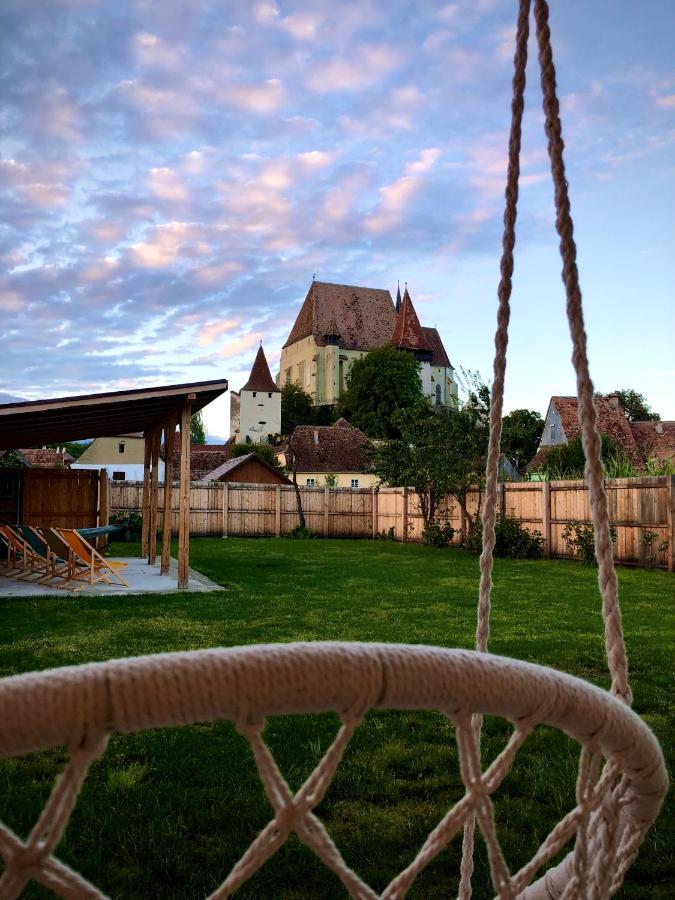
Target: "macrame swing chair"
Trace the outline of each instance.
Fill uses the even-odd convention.
[[[53,856],[90,764],[103,753],[109,735],[223,719],[231,720],[248,740],[274,815],[210,898],[228,898],[268,860],[294,832],[342,882],[351,897],[388,900],[404,897],[419,873],[464,829],[459,895],[464,900],[470,897],[475,824],[485,839],[493,888],[503,900],[601,900],[616,893],[665,797],[667,778],[660,747],[648,727],[632,712],[597,427],[588,364],[554,70],[546,0],[533,0],[543,97],[565,287],[599,573],[611,693],[557,671],[487,654],[498,466],[515,229],[530,0],[519,0],[497,333],[491,411],[476,652],[419,646],[348,643],[302,643],[171,653],[20,675],[0,681],[0,754],[5,758],[65,745],[71,756],[26,842],[0,822],[0,852],[5,868],[0,880],[0,900],[18,897],[30,880],[36,880],[63,898],[105,898],[99,889]],[[415,858],[379,895],[349,868],[313,810],[323,799],[348,742],[368,709],[441,710],[454,725],[465,794],[433,829]],[[528,864],[511,874],[497,839],[491,798],[504,778],[517,751],[538,723],[561,729],[581,745],[575,807],[554,827]],[[292,794],[262,736],[266,715],[337,712],[343,722],[334,742],[297,793]],[[508,744],[486,770],[481,769],[480,734],[483,714],[506,718],[514,725]],[[574,837],[574,845],[561,862],[538,874]]]

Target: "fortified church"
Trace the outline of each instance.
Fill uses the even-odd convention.
[[[421,325],[406,286],[402,299],[399,287],[395,304],[388,290],[313,281],[281,353],[280,368],[275,384],[261,345],[248,380],[240,392],[231,394],[231,436],[238,441],[264,442],[281,431],[281,385],[297,382],[312,398],[315,406],[336,405],[346,388],[349,369],[353,362],[372,349],[390,343],[401,350],[413,353],[419,362],[423,392],[435,405],[454,405],[458,393],[453,368],[436,328]]]

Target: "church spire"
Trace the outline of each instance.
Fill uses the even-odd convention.
[[[260,391],[279,391],[272,377],[265,355],[261,341],[260,345],[251,370],[248,380],[241,390]]]
[[[401,306],[400,280],[397,283],[396,310],[397,315],[399,314]]]
[[[431,350],[423,331],[406,286],[392,337],[392,343],[398,348],[413,351],[420,358],[429,354]]]

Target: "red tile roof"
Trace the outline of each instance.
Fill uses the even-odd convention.
[[[68,467],[73,460],[73,458],[68,452],[50,448],[44,449],[20,449],[20,452],[30,467],[60,468]]]
[[[217,445],[199,444],[192,444],[190,454],[191,480],[196,481],[201,480],[208,474],[228,460],[229,460],[232,444]],[[178,440],[178,446],[174,448],[174,475],[176,476],[180,469],[181,450]]]
[[[422,330],[426,342],[432,351],[433,355],[430,363],[434,366],[453,368],[446,352],[439,333],[435,327],[428,327],[422,326]]]
[[[606,435],[617,444],[636,467],[642,467],[643,459],[636,442],[629,422],[625,415],[616,395],[594,397],[594,405],[596,412],[598,428],[601,433]],[[560,418],[562,426],[568,441],[573,440],[581,431],[578,419],[578,397],[555,396],[550,399]]]
[[[675,421],[639,421],[630,423],[630,427],[638,447],[645,462],[651,459],[675,459]]]
[[[427,351],[431,350],[417,315],[406,287],[391,339],[394,346],[403,349],[417,351]]]
[[[311,335],[319,346],[325,345],[327,335],[339,333],[339,346],[344,349],[369,350],[389,342],[396,322],[395,308],[389,291],[364,287],[318,282],[313,282],[284,347],[288,346]]]
[[[252,367],[248,380],[241,390],[276,392],[279,390],[273,379],[261,344],[259,348]]]
[[[299,472],[323,472],[328,473],[351,472],[365,472],[368,464],[371,446],[366,436],[359,429],[352,426],[342,417],[332,426],[318,426],[304,425],[296,427],[291,436],[291,446],[297,457]]]

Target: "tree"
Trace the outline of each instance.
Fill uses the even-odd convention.
[[[501,448],[503,453],[512,460],[519,469],[529,461],[535,455],[543,431],[544,421],[538,412],[525,409],[516,409],[503,418],[502,429]]]
[[[306,424],[315,424],[315,413],[312,398],[298,383],[283,384],[281,391],[281,430],[284,435],[290,435],[296,426]]]
[[[198,411],[191,416],[190,425],[190,439],[192,443],[199,444],[206,444],[206,434],[201,411]]]
[[[306,529],[306,524],[300,491],[297,481],[297,472],[298,460],[293,443],[293,435],[291,434],[286,452],[287,465],[292,473],[292,479],[296,501],[296,505],[299,521],[299,528]]]
[[[412,486],[418,494],[425,528],[435,524],[439,502],[444,494],[454,495],[470,524],[473,520],[466,507],[466,494],[471,485],[480,484],[484,476],[489,432],[489,422],[484,406],[467,404],[461,409],[433,406],[423,401],[412,408],[400,411],[394,416],[401,438],[384,443],[374,449],[373,471],[384,482],[393,486]]]
[[[394,420],[397,411],[414,409],[423,399],[422,388],[419,371],[419,364],[411,353],[398,350],[391,345],[385,345],[368,352],[352,364],[347,379],[347,389],[339,400],[339,413],[370,437],[382,439],[399,438],[401,433]]]
[[[237,443],[230,446],[230,459],[254,453],[262,460],[280,471],[284,470],[280,464],[272,446],[268,444]]]
[[[625,414],[629,421],[659,421],[661,416],[657,413],[652,411],[643,395],[632,389],[615,390]]]

